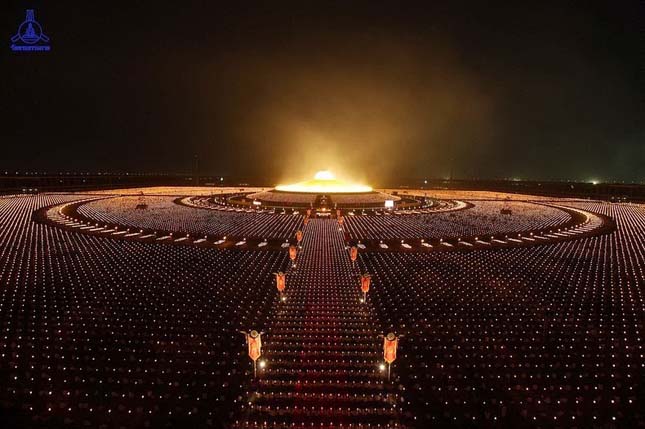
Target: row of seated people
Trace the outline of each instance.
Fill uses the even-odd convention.
[[[286,252],[250,252],[170,246],[105,239],[32,222],[31,215],[35,209],[80,198],[60,195],[0,199],[0,391],[0,411],[4,427],[90,427],[94,428],[211,426],[220,427],[227,421],[248,379],[242,371],[247,365],[241,326],[265,325],[276,296],[272,272],[286,269],[289,260]]]
[[[254,193],[246,195],[246,199],[259,201],[265,204],[290,206],[297,205],[308,207],[313,207],[319,194],[311,193],[291,193],[271,192],[264,192]],[[330,194],[329,198],[333,204],[344,205],[356,204],[356,207],[379,205],[383,207],[384,201],[389,199],[398,200],[401,198],[377,192],[372,193],[360,194]],[[212,200],[220,204],[227,203],[227,199],[223,197],[217,197]],[[196,197],[192,199],[197,202],[207,200],[204,198]]]
[[[237,193],[247,193],[260,191],[264,188],[250,187],[237,187],[215,186],[153,186],[151,187],[131,188],[96,190],[77,192],[74,194],[87,196],[90,195],[122,196],[171,196],[175,197],[184,196],[199,196],[208,195],[212,196]]]
[[[596,203],[578,204],[581,209],[599,212],[616,219],[619,228],[614,233],[532,248],[502,249],[467,253],[359,253],[361,271],[374,273],[369,299],[383,331],[392,330],[405,335],[400,342],[400,359],[392,366],[399,382],[406,387],[406,408],[415,413],[419,427],[566,427],[571,428],[640,427],[645,425],[643,406],[643,323],[645,312],[645,207]]]
[[[333,203],[341,205],[349,205],[354,204],[358,207],[366,205],[374,205],[379,204],[383,206],[385,200],[393,200],[397,201],[401,198],[378,192],[372,192],[374,193],[356,194],[333,194],[331,197]]]
[[[556,227],[571,220],[571,216],[566,212],[553,207],[523,202],[485,201],[477,201],[472,208],[452,212],[399,216],[362,217],[350,216],[345,217],[346,228],[352,239],[401,239],[459,237],[497,234],[502,233],[515,233],[545,228]],[[511,208],[511,215],[502,214],[502,209]]]
[[[265,192],[254,193],[247,195],[247,198],[252,200],[254,199],[267,202],[274,204],[283,204],[287,205],[292,204],[313,205],[317,197],[317,194],[297,193],[291,193],[273,192],[269,191]]]
[[[298,215],[306,213],[306,210],[295,207],[273,207],[258,205],[244,205],[232,203],[225,197],[188,197],[181,200],[183,204],[194,207],[227,212],[247,213],[264,214],[262,213],[285,215]]]
[[[77,209],[81,215],[101,223],[118,224],[136,228],[182,232],[194,235],[231,236],[239,237],[286,238],[291,238],[302,222],[302,216],[274,216],[264,213],[246,213],[211,211],[192,208],[177,204],[172,197],[147,197],[119,197],[96,200],[82,205]],[[135,208],[142,203],[148,207],[143,211]]]
[[[472,201],[495,200],[518,201],[546,201],[553,200],[553,197],[514,193],[499,192],[493,191],[469,190],[443,189],[384,189],[383,192],[394,194],[404,197],[413,195],[444,200],[467,200]],[[557,200],[565,200],[562,197]]]

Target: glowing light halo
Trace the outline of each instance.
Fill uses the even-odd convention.
[[[333,180],[335,179],[335,175],[330,171],[326,170],[321,170],[323,171],[318,171],[314,176],[315,181],[316,180]]]
[[[366,185],[350,183],[337,179],[333,173],[326,170],[316,172],[314,179],[297,183],[284,185],[279,185],[274,188],[278,191],[304,193],[328,194],[339,193],[361,193],[372,192],[373,188]]]

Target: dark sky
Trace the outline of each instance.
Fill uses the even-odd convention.
[[[298,179],[318,169],[330,168],[358,179],[382,181],[400,177],[446,177],[452,165],[455,177],[645,181],[645,142],[643,10],[636,1],[580,2],[471,2],[337,1],[260,2],[172,1],[3,1],[0,10],[0,73],[1,169],[157,171],[176,172],[190,170],[195,153],[199,155],[201,173],[264,177],[269,181]],[[53,47],[50,53],[14,53],[8,48],[26,8],[33,8]]]

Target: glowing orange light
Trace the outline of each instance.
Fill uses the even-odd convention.
[[[320,171],[315,174],[314,179],[293,184],[283,185],[278,185],[275,189],[279,191],[306,193],[328,194],[337,193],[361,193],[373,191],[372,187],[365,185],[350,183],[337,179],[333,173],[329,171]]]

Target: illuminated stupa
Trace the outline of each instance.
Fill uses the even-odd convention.
[[[312,179],[296,183],[280,185],[270,190],[246,195],[247,201],[252,200],[254,204],[272,207],[329,208],[364,208],[391,207],[395,201],[400,201],[399,197],[376,191],[371,186],[348,182],[337,178],[332,172],[325,170],[316,173]]]
[[[366,185],[350,183],[337,179],[332,172],[324,170],[316,173],[313,179],[293,184],[276,186],[275,190],[283,192],[311,193],[318,194],[328,194],[341,193],[345,194],[352,193],[365,193],[373,191],[372,187]]]

